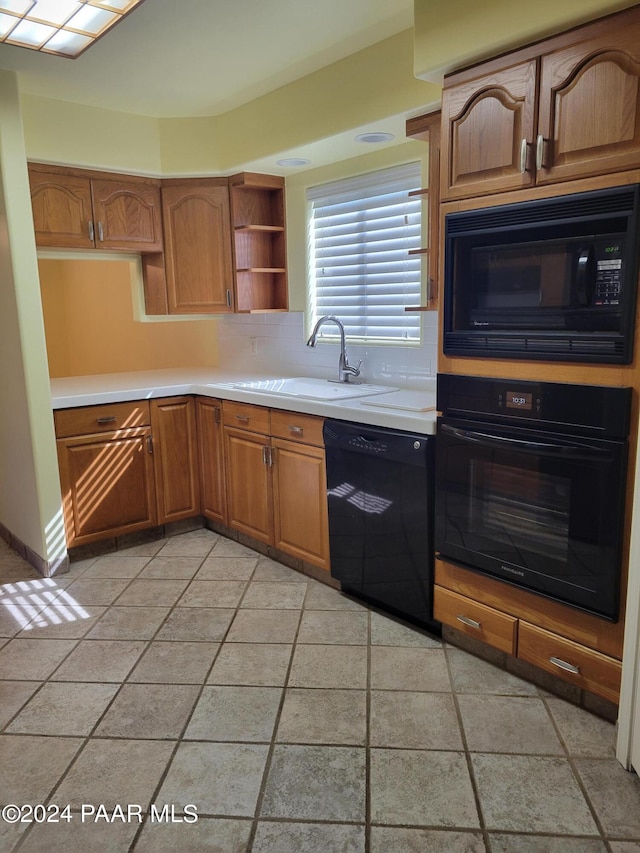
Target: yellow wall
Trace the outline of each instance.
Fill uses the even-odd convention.
[[[52,565],[66,553],[62,531],[61,501],[44,337],[43,317],[38,290],[38,276],[24,141],[15,73],[0,71],[0,522],[16,537],[42,559]]]
[[[413,59],[415,76],[436,82],[446,72],[498,54],[616,11],[636,4],[637,0],[539,0],[532,2],[508,0],[414,0],[414,34]]]
[[[135,322],[132,302],[133,288],[140,287],[135,277],[138,266],[135,260],[74,260],[45,258],[38,261],[49,366],[51,377],[97,374],[167,368],[192,367],[214,367],[217,363],[217,332],[215,319],[157,322]]]

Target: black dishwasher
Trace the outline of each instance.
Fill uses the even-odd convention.
[[[434,437],[327,419],[323,428],[326,456],[331,566],[331,575],[341,582],[343,591],[365,600],[405,619],[439,633],[440,625],[433,621],[433,507]]]

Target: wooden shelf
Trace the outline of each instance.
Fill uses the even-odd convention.
[[[433,311],[434,309],[433,307],[425,306],[405,306],[404,311],[407,312],[420,312]]]
[[[239,273],[282,273],[286,272],[286,268],[272,267],[250,267],[246,268],[238,268],[237,271]]]
[[[249,224],[243,225],[235,226],[234,230],[238,233],[245,232],[284,232],[284,226],[275,225]]]
[[[409,191],[407,196],[412,197],[423,196],[428,195],[430,191],[429,188],[422,188],[417,190]]]
[[[408,255],[412,256],[419,255],[425,255],[429,253],[429,248],[418,248],[420,249],[408,250]]]

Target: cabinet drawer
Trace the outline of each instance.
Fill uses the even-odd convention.
[[[54,413],[55,430],[57,439],[77,435],[98,433],[133,427],[145,426],[150,424],[150,409],[147,401],[135,401],[57,410]]]
[[[446,589],[436,586],[434,592],[434,615],[435,619],[472,637],[510,654],[515,654],[517,622],[515,618]]]
[[[261,434],[268,435],[270,431],[270,424],[269,409],[265,407],[224,400],[223,405],[223,422],[225,426],[245,429]]]
[[[619,699],[621,672],[621,662],[607,656],[525,622],[519,622],[518,657],[575,685],[617,703]]]
[[[323,443],[322,429],[323,425],[323,419],[315,416],[277,410],[271,410],[271,436],[287,439],[322,447]]]

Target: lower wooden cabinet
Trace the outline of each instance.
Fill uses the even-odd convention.
[[[329,565],[328,519],[326,489],[325,456],[322,444],[322,418],[225,401],[223,405],[227,486],[228,525],[296,557],[328,571]]]
[[[437,559],[434,598],[434,617],[445,625],[529,663],[579,687],[615,703],[619,701],[621,674],[621,657],[614,657],[619,647],[614,634],[622,632],[622,626],[609,623],[596,617],[511,587],[503,589],[504,584]]]
[[[155,461],[157,508],[157,523],[162,524],[198,515],[200,510],[200,480],[198,472],[198,450],[196,436],[196,417],[195,398],[188,396],[151,400],[152,447]]]
[[[149,407],[147,402],[87,407],[55,412],[58,457],[67,543],[69,547],[87,544],[107,537],[131,533],[157,524],[155,481]]]
[[[205,397],[197,397],[196,405],[201,503],[201,512],[205,517],[227,525],[224,461],[224,450],[222,420],[222,404],[221,400]]]

